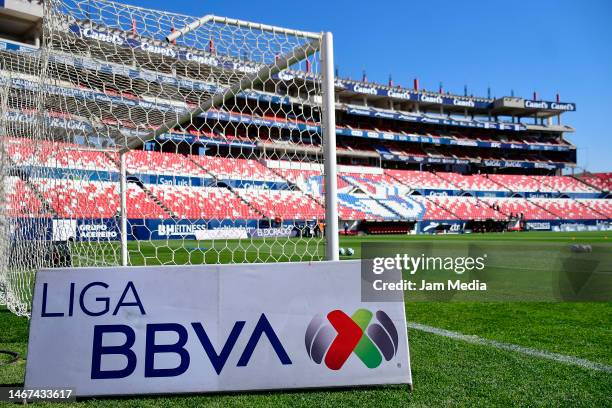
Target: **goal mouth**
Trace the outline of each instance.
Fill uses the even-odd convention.
[[[24,256],[34,242],[65,242],[71,267],[256,262],[313,261],[326,258],[325,218],[337,219],[326,213],[329,191],[335,193],[335,187],[323,188],[329,177],[327,150],[335,153],[335,139],[326,140],[327,129],[334,133],[333,73],[331,53],[324,61],[326,38],[331,41],[330,33],[315,33],[216,16],[194,17],[137,7],[104,0],[51,0],[45,3],[40,50],[30,54],[10,53],[3,62],[0,84],[3,187],[10,191],[3,214],[6,226],[5,236],[19,243]],[[26,261],[19,257],[17,267],[0,265],[0,293],[11,309],[27,315],[34,271],[47,265],[41,255]],[[306,179],[295,178],[292,169],[307,167],[318,169]]]

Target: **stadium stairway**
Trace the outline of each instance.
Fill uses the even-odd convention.
[[[526,201],[539,208],[550,214],[555,218],[557,219],[561,219],[564,218],[560,215],[552,211],[538,203],[533,200],[527,199],[529,198],[524,198]]]
[[[145,195],[163,210],[169,217],[175,219],[179,217],[155,194],[147,187],[142,182],[139,178],[135,183],[145,194]]]
[[[178,218],[176,214],[157,197],[139,178],[133,175],[128,171],[126,169],[126,174],[128,178],[135,180],[133,183],[138,186],[151,201],[161,208],[164,213],[169,217],[174,219]],[[104,151],[104,155],[119,169],[121,164],[118,162],[118,158],[106,151]]]
[[[460,219],[460,217],[456,214],[450,210],[442,206],[438,203],[425,195],[422,195],[423,198],[434,206],[438,208],[442,211],[442,214],[448,214],[448,219]],[[413,189],[411,186],[405,183],[397,177],[389,172],[385,174],[399,184]]]
[[[15,175],[21,180],[23,181],[26,186],[36,197],[40,202],[42,207],[41,209],[43,212],[51,214],[55,218],[59,218],[59,215],[55,208],[53,207],[34,183],[32,182],[27,174],[21,171],[17,170]],[[10,155],[5,153],[5,156],[8,160],[11,168],[17,169],[16,164],[10,156]]]
[[[500,187],[502,191],[506,191],[511,192],[513,191],[507,187],[507,186],[496,180],[492,178],[482,175],[481,176],[481,177],[485,177],[494,184]]]
[[[229,186],[225,186],[234,196],[260,216],[263,217],[267,217],[270,215],[264,213],[259,209],[253,205],[241,195],[236,190]],[[200,163],[198,161],[194,160],[192,156],[188,154],[187,160],[194,164],[198,168],[200,169],[208,175],[213,178],[217,187],[222,188],[217,174],[206,168]]]

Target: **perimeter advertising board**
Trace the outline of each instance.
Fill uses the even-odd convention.
[[[361,302],[360,261],[336,262],[107,268],[41,269],[37,274],[31,324],[25,386],[29,388],[71,388],[78,396],[178,393],[281,389],[411,383],[404,302]]]

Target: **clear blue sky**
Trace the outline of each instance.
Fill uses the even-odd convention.
[[[491,87],[493,96],[509,95],[512,88],[517,96],[530,97],[535,90],[541,99],[554,100],[556,92],[560,93],[562,101],[577,103],[577,112],[563,114],[563,121],[577,130],[568,137],[578,146],[578,165],[593,171],[612,171],[612,9],[612,1],[605,0],[575,1],[559,0],[518,1],[472,0],[467,2],[431,0],[425,2],[380,0],[376,1],[306,0],[302,1],[278,0],[175,0],[166,2],[146,0],[126,0],[131,4],[197,16],[213,14],[312,31],[333,31],[336,63],[341,76],[360,78],[364,68],[370,80],[386,83],[391,73],[396,84],[411,86],[413,77],[419,77],[422,88],[437,89],[440,82],[451,92],[462,93],[465,84],[471,94],[486,96],[487,86]]]

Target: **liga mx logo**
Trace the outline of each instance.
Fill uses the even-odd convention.
[[[366,309],[359,309],[351,316],[340,310],[333,310],[325,316],[317,315],[312,319],[306,331],[305,338],[306,349],[310,358],[319,365],[323,360],[326,366],[333,370],[339,370],[353,353],[359,358],[365,366],[372,369],[378,367],[382,362],[383,358],[387,361],[391,360],[397,353],[399,339],[397,330],[390,318],[384,311],[379,310],[374,314]]]

